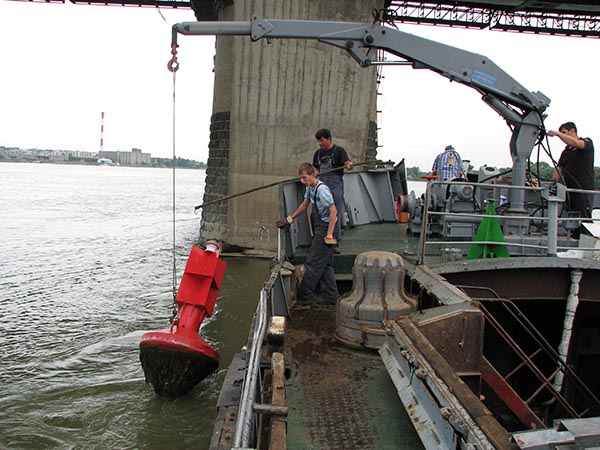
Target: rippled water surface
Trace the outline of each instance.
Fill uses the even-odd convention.
[[[167,327],[172,304],[173,254],[172,229],[172,171],[167,169],[0,163],[0,350],[0,447],[14,449],[74,448],[87,449],[169,449],[208,448],[217,399],[225,369],[234,353],[243,345],[260,288],[268,270],[268,261],[230,259],[215,313],[202,328],[202,335],[222,354],[221,367],[190,394],[174,401],[161,400],[145,383],[139,360],[138,346],[142,333]],[[180,278],[192,244],[197,242],[200,216],[194,214],[193,206],[202,202],[205,171],[180,170],[176,171],[176,239],[177,273]]]

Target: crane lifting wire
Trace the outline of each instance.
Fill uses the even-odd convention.
[[[172,233],[173,247],[172,251],[173,263],[173,315],[168,329],[144,333],[140,342],[140,360],[147,383],[151,384],[158,395],[173,398],[183,395],[218,367],[220,355],[198,334],[202,321],[213,313],[219,290],[227,264],[219,258],[221,250],[217,242],[208,241],[205,250],[193,245],[178,291],[177,287],[176,242],[176,179],[175,174],[176,160],[176,74],[178,67],[176,45],[172,49],[172,58],[168,64],[168,68],[173,74],[173,113],[172,132],[173,138]]]

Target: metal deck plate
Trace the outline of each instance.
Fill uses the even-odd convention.
[[[292,374],[286,384],[287,403],[289,408],[287,445],[289,449],[354,449],[423,449],[422,444],[399,400],[394,387],[379,356],[375,353],[365,353],[345,348],[333,338],[335,326],[335,309],[333,305],[300,305],[294,309],[292,319],[289,324],[286,346],[291,349],[293,360]]]

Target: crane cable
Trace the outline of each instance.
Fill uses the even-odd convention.
[[[178,313],[176,300],[177,292],[177,278],[176,255],[176,179],[175,175],[176,161],[176,73],[179,67],[177,59],[177,44],[172,44],[171,52],[172,57],[167,66],[168,70],[173,73],[172,102],[172,155],[173,159],[172,164],[172,245],[173,243],[172,252],[173,265],[172,282],[172,295],[173,299],[172,322],[176,322]]]

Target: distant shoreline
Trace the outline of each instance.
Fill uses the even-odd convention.
[[[102,166],[113,167],[150,168],[157,168],[172,169],[172,166],[160,165],[131,165],[123,164],[115,165],[101,164],[89,162],[73,161],[50,161],[28,160],[17,160],[13,159],[9,160],[0,158],[0,163],[4,162],[7,163],[19,163],[40,164],[63,165],[95,166],[96,167]],[[176,168],[180,169],[201,170],[206,170],[206,167],[193,167],[176,165]],[[408,174],[407,181],[426,182],[419,177],[414,177]]]
[[[172,166],[168,166],[163,164],[159,165],[144,165],[114,164],[99,164],[94,162],[74,161],[42,161],[38,160],[10,159],[0,158],[0,163],[33,164],[56,165],[66,165],[89,166],[100,167],[98,166],[116,167],[139,168],[159,168],[172,169]],[[176,164],[176,168],[182,169],[199,170],[206,170],[206,167],[192,167]]]

